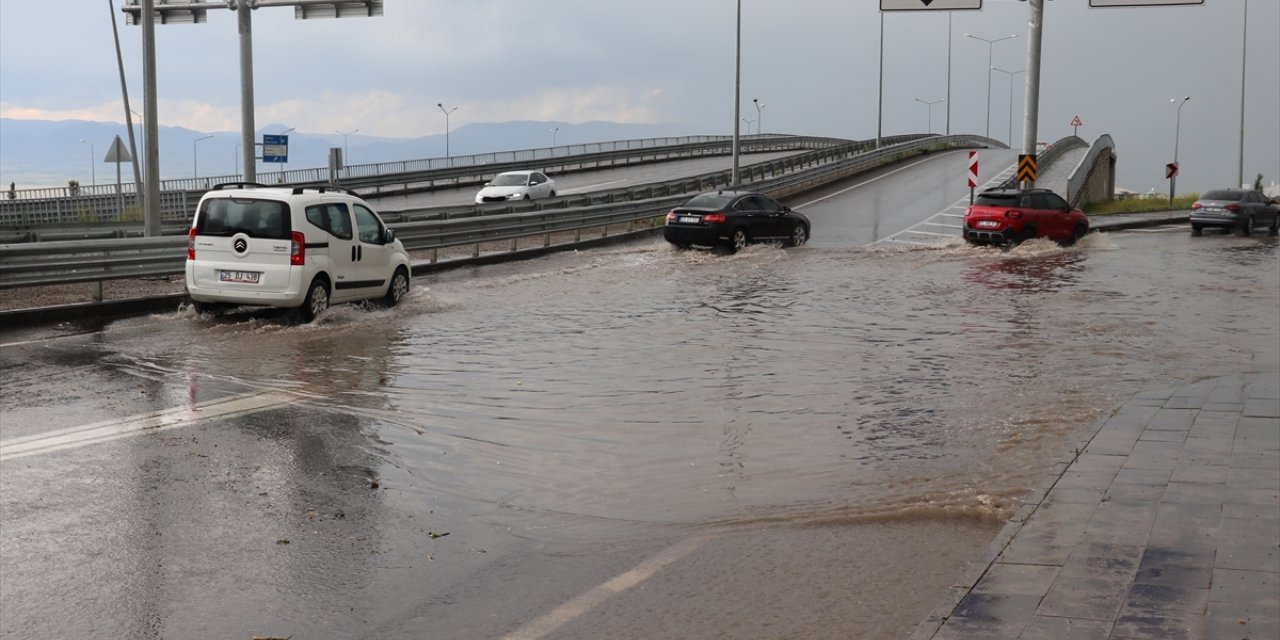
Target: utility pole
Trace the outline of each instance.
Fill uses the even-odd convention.
[[[1038,113],[1044,6],[1044,0],[1029,0],[1030,13],[1026,71],[1026,86],[1024,110],[1024,126],[1023,155],[1034,155],[1036,151],[1036,142],[1038,138]],[[1027,186],[1034,186],[1034,181],[1030,181]]]

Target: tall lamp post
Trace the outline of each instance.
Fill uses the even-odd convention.
[[[927,105],[928,109],[928,133],[932,134],[932,105],[947,101],[943,98],[932,100],[925,100],[918,98],[913,98],[914,101]]]
[[[757,112],[756,126],[757,128],[757,134],[762,134],[762,111],[766,105],[758,101],[758,98],[753,98],[753,102],[755,105]]]
[[[555,127],[548,130],[553,134],[553,149],[557,144],[557,139],[558,135],[559,127]]]
[[[347,146],[348,136],[359,132],[358,128],[348,132],[336,131],[335,133],[342,135],[344,139],[343,150],[343,165],[349,165],[349,158]]]
[[[80,139],[80,143],[86,144],[90,146],[91,174],[91,185],[96,184],[96,153],[94,149],[94,145],[84,139]]]
[[[438,103],[437,105],[444,114],[446,118],[446,159],[450,159],[451,155],[449,145],[450,126],[449,121],[451,113],[457,110],[457,105],[447,110],[442,103]]]
[[[967,33],[964,36],[984,42],[988,44],[988,62],[987,66],[988,70],[987,97],[986,136],[990,138],[990,114],[991,92],[991,71],[993,68],[993,45],[998,42],[1018,37],[1016,34],[994,39],[987,39]]]
[[[242,147],[242,142],[237,142],[235,146],[234,173],[236,177],[240,177],[240,150]]]
[[[742,122],[746,123],[747,127],[747,135],[750,135],[751,128],[752,124],[757,122],[756,120],[747,118],[741,118]]]
[[[1176,98],[1170,99],[1171,103],[1178,103],[1175,131],[1174,168],[1173,174],[1170,178],[1170,191],[1169,204],[1172,206],[1175,195],[1176,180],[1178,167],[1178,149],[1180,133],[1180,116],[1182,107],[1191,99],[1189,95],[1180,100]]]
[[[1009,108],[1008,143],[1010,148],[1013,149],[1012,136],[1012,130],[1013,98],[1014,76],[1018,74],[1025,73],[1025,69],[1014,71],[1007,70],[994,66],[992,70],[1007,74],[1009,77],[1010,88],[1009,93]]]
[[[210,134],[202,137],[198,138],[193,141],[193,177],[198,179],[198,142],[214,137]]]

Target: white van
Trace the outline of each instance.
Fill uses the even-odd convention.
[[[347,189],[330,186],[269,187],[251,183],[218,184],[201,198],[188,238],[185,274],[187,292],[197,312],[216,312],[228,306],[251,305],[296,308],[301,321],[310,322],[332,304],[380,298],[390,305],[398,304],[410,288],[410,260],[401,242],[366,202]]]

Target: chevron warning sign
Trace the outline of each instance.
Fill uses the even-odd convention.
[[[969,151],[969,166],[968,187],[972,189],[977,186],[978,172],[978,166],[977,151]]]
[[[1035,182],[1037,171],[1037,158],[1035,154],[1020,154],[1018,160],[1017,181],[1022,182]]]

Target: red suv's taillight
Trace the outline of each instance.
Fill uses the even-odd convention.
[[[725,213],[711,213],[707,214],[703,217],[703,221],[710,224],[723,223],[727,220]]]
[[[189,230],[187,245],[187,260],[191,261],[195,261],[195,252],[194,243],[197,232],[194,227]]]
[[[303,233],[295,231],[292,234],[290,257],[290,264],[293,266],[300,266],[305,264],[305,237]]]
[[[1022,217],[1022,213],[1017,210],[1010,210],[1005,213],[1007,218],[1015,219],[1019,219]]]

